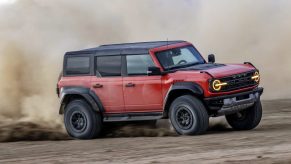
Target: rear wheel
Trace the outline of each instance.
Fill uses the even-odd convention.
[[[178,134],[187,135],[191,135],[200,134],[204,133],[207,129],[209,124],[209,116],[202,102],[198,99],[190,95],[186,95],[177,98],[174,100],[170,108],[170,120],[174,128]]]
[[[95,112],[92,108],[86,101],[82,100],[72,100],[67,106],[65,110],[64,117],[64,121],[66,129],[69,135],[75,138],[82,139],[92,139],[98,137],[101,131],[102,125],[101,117],[100,114]]]
[[[227,121],[232,128],[236,130],[250,130],[255,128],[256,127],[257,127],[261,120],[262,116],[262,108],[261,103],[262,102],[258,101],[253,106],[247,109],[234,114],[228,115],[225,116]]]

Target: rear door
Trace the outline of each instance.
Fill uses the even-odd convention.
[[[125,104],[125,110],[128,112],[158,112],[162,111],[162,94],[161,77],[160,75],[156,76],[148,76],[147,71],[149,66],[154,66],[153,60],[149,54],[141,54],[137,55],[126,55],[126,65],[125,63],[126,70],[126,75],[123,79],[124,100]]]
[[[100,99],[105,109],[105,113],[120,113],[124,112],[125,107],[124,109],[123,88],[123,83],[121,73],[121,56],[120,55],[116,56],[99,56],[95,57],[95,76],[91,80],[91,89],[97,94]]]

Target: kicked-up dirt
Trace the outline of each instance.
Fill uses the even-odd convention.
[[[263,101],[263,119],[260,125],[256,129],[249,131],[234,131],[226,125],[224,119],[219,119],[211,120],[212,124],[207,134],[198,136],[178,136],[169,129],[165,129],[166,125],[163,124],[157,129],[141,126],[133,126],[118,128],[111,132],[107,132],[105,137],[94,140],[88,140],[84,141],[78,140],[72,140],[64,134],[55,131],[51,129],[44,129],[33,124],[28,123],[20,125],[19,124],[0,127],[0,131],[2,136],[2,143],[0,143],[0,163],[265,163],[291,163],[291,100]],[[34,140],[46,140],[44,141],[32,141]],[[17,142],[6,142],[8,141],[19,141]]]

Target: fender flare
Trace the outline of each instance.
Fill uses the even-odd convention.
[[[104,112],[104,108],[101,101],[94,91],[90,90],[89,88],[79,87],[64,87],[62,88],[61,89],[60,96],[61,100],[60,104],[59,114],[63,114],[64,112],[64,110],[68,102],[69,98],[76,96],[84,98],[92,107],[93,110],[97,112]]]
[[[196,96],[200,97],[204,95],[204,92],[201,86],[198,84],[194,82],[177,82],[172,85],[168,91],[166,96],[164,100],[163,111],[164,109],[164,117],[167,117],[167,111],[169,108],[170,103],[171,105],[171,98],[172,94],[178,91],[185,90],[189,91],[192,94]]]
[[[191,91],[194,95],[198,95],[200,96],[204,94],[204,92],[200,85],[194,82],[178,82],[173,84],[171,89],[169,93],[176,90],[187,90]]]

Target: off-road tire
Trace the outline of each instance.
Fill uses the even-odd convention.
[[[209,124],[209,116],[205,108],[205,107],[201,101],[195,97],[190,95],[185,95],[177,98],[173,101],[170,107],[169,114],[171,123],[178,134],[185,135],[193,135],[202,134],[207,131]]]
[[[236,130],[249,130],[253,129],[258,126],[259,122],[260,123],[262,116],[262,106],[260,100],[259,100],[251,107],[238,113],[233,114],[225,116],[227,121],[232,128]]]
[[[72,101],[66,106],[64,114],[64,120],[65,126],[67,131],[70,136],[79,139],[93,139],[98,137],[101,131],[102,127],[102,120],[100,114],[94,111],[93,110],[91,106],[85,101],[80,99],[81,100],[74,100]]]

